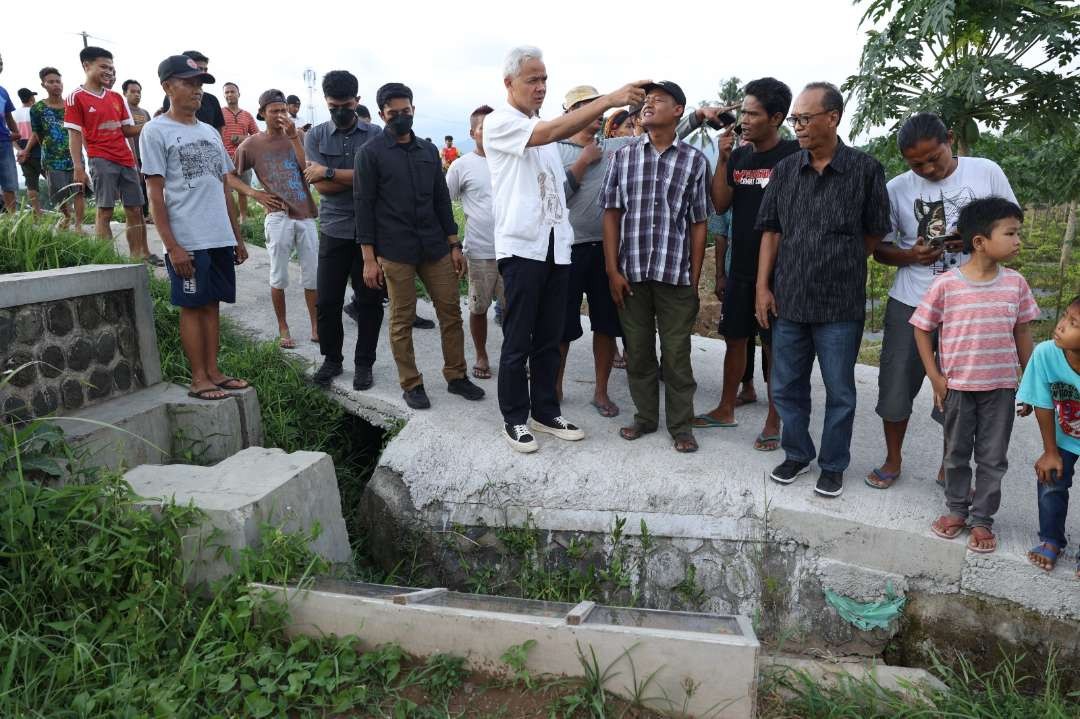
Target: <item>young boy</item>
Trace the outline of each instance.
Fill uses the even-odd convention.
[[[85,209],[85,199],[83,187],[75,183],[72,160],[69,147],[69,136],[65,126],[65,103],[63,97],[63,82],[59,71],[53,67],[44,67],[39,73],[42,87],[46,90],[46,98],[34,104],[30,109],[31,134],[25,152],[31,151],[33,147],[40,145],[43,170],[46,174],[47,186],[53,205],[59,207],[63,215],[62,228],[71,227],[77,234],[82,232],[81,220]]]
[[[1028,552],[1029,561],[1049,573],[1066,546],[1065,527],[1069,498],[1069,494],[1080,449],[1080,294],[1072,300],[1055,328],[1053,339],[1040,343],[1036,348],[1026,369],[1017,397],[1018,401],[1034,407],[1043,442],[1044,452],[1034,465],[1038,480],[1039,536],[1040,544]],[[1080,579],[1080,557],[1075,573]]]
[[[999,196],[971,201],[959,214],[957,226],[965,252],[973,255],[968,263],[938,276],[911,317],[920,358],[933,387],[935,405],[944,412],[946,497],[948,512],[933,522],[931,531],[942,538],[953,539],[965,529],[970,519],[971,534],[967,548],[981,554],[995,551],[997,543],[991,527],[1000,502],[1001,481],[1008,468],[1007,454],[1014,417],[1017,364],[1025,367],[1034,347],[1028,324],[1040,315],[1028,284],[1020,274],[999,264],[1017,256],[1021,246],[1020,229],[1024,214],[1017,205]],[[940,327],[940,371],[935,361],[931,333]],[[971,459],[973,451],[976,459],[975,490],[971,495]]]

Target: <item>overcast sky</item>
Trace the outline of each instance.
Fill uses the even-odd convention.
[[[167,55],[194,48],[207,55],[218,84],[210,90],[221,99],[220,84],[231,80],[241,87],[241,107],[254,111],[259,92],[272,87],[303,97],[307,117],[308,92],[303,79],[306,67],[316,72],[315,122],[328,119],[318,84],[326,70],[348,69],[359,77],[362,101],[375,111],[374,92],[383,82],[398,81],[411,85],[415,95],[417,135],[437,138],[450,133],[467,144],[467,116],[479,104],[497,105],[505,100],[500,67],[507,49],[518,44],[535,44],[544,51],[549,77],[548,98],[541,114],[549,117],[561,111],[562,95],[575,84],[594,84],[602,93],[637,79],[669,79],[681,84],[691,104],[716,97],[719,80],[734,75],[743,81],[771,74],[797,90],[808,81],[827,80],[840,84],[856,70],[865,30],[858,27],[862,9],[848,0],[753,0],[748,3],[689,3],[683,15],[651,15],[648,7],[676,8],[679,3],[602,3],[561,0],[527,3],[481,0],[465,3],[405,2],[321,3],[314,2],[194,3],[104,3],[52,0],[47,17],[5,27],[0,48],[5,63],[0,82],[14,98],[19,86],[40,90],[37,72],[44,65],[56,65],[64,75],[65,93],[81,82],[79,30],[96,36],[89,41],[113,51],[118,74],[116,90],[124,79],[138,79],[144,87],[143,107],[153,110],[163,98],[156,76],[157,63]]]

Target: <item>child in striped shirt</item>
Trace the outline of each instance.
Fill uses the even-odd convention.
[[[1024,212],[1013,202],[999,197],[990,197],[970,202],[959,214],[957,228],[971,262],[940,275],[929,289],[911,318],[919,354],[933,387],[935,405],[944,412],[946,512],[931,524],[932,533],[947,539],[955,538],[970,524],[969,550],[986,553],[995,551],[997,543],[992,531],[993,517],[1000,505],[1001,481],[1008,468],[1008,449],[1014,417],[1015,394],[1018,382],[1017,366],[1025,367],[1034,348],[1029,323],[1040,315],[1029,285],[1020,274],[999,264],[1016,257],[1021,247],[1020,230]],[[939,328],[939,350],[936,362],[930,333]],[[976,464],[974,492],[971,492],[972,473],[970,462],[973,452]]]

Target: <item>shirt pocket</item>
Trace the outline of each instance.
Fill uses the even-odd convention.
[[[328,138],[319,140],[317,151],[325,158],[327,167],[338,169],[351,169],[351,166],[347,167],[343,162],[345,160],[342,146],[340,142],[335,143]]]
[[[432,200],[436,171],[442,172],[434,158],[426,153],[417,153],[411,162],[414,175],[414,186],[417,200],[427,202]]]

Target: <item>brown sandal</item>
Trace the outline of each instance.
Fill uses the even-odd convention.
[[[944,539],[955,539],[966,527],[966,520],[952,515],[942,515],[932,523],[931,530],[935,535]]]
[[[997,542],[996,537],[988,527],[978,525],[971,528],[971,532],[969,540],[967,544],[967,549],[973,552],[980,553],[991,553],[995,551],[997,547]],[[979,545],[984,542],[991,542],[990,547],[980,547]]]
[[[654,433],[656,428],[649,429],[644,425],[636,421],[630,425],[620,428],[619,433],[622,438],[629,441],[637,440],[644,435]]]

